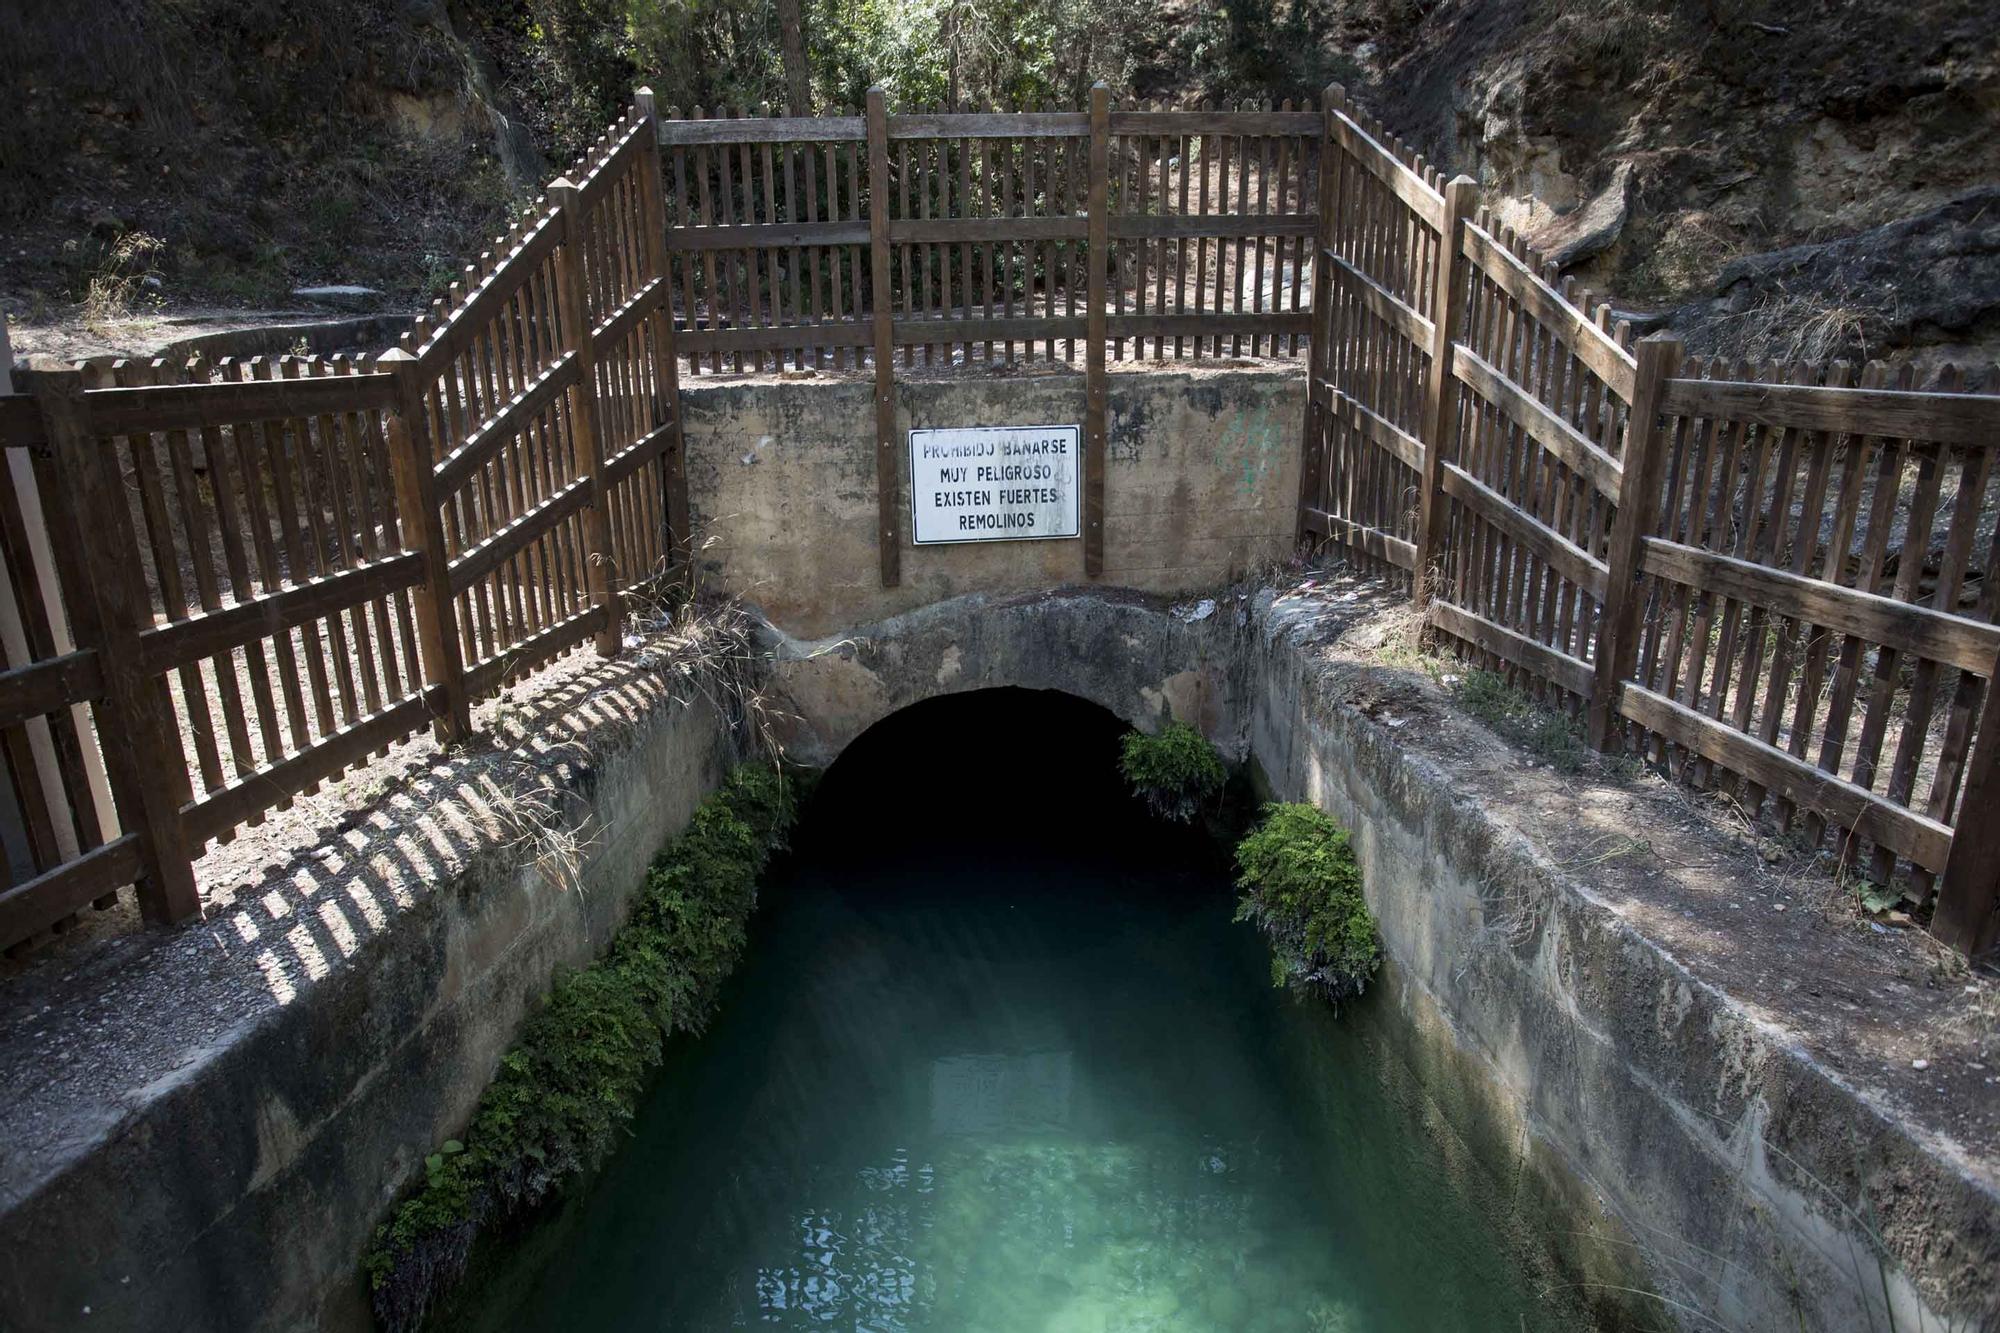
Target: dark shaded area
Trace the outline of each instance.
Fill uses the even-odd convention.
[[[1202,830],[1153,820],[1118,775],[1118,750],[1127,725],[1098,705],[1058,692],[1005,688],[942,697],[912,706],[881,721],[858,738],[824,774],[794,838],[797,859],[847,870],[865,863],[900,868],[945,853],[995,859],[1077,857],[1096,863],[1126,857],[1214,870],[1226,855]]]
[[[1861,359],[1895,349],[1936,344],[1990,343],[2000,329],[2000,186],[1975,190],[1953,202],[1917,216],[1832,241],[1800,245],[1732,261],[1720,271],[1715,302],[1696,303],[1675,315],[1675,327],[1686,333],[1693,351],[1702,352],[1744,341],[1732,324],[1755,321],[1766,310],[1773,320],[1798,321],[1817,312],[1822,323],[1815,356]]]

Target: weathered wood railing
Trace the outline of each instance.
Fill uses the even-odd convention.
[[[1989,568],[1999,555],[1989,491],[2000,399],[1913,387],[1887,370],[1682,367],[1674,344],[1633,338],[1477,205],[1470,181],[1446,181],[1330,91],[1322,111],[1115,111],[1101,86],[1080,113],[893,115],[876,92],[861,116],[658,118],[647,94],[393,350],[376,358],[119,367],[38,375],[28,395],[1,386],[0,754],[12,789],[0,947],[27,939],[135,881],[149,918],[179,921],[199,909],[190,864],[204,846],[429,724],[447,741],[470,731],[472,705],[516,675],[584,643],[620,650],[626,589],[684,558],[689,538],[677,376],[815,366],[872,371],[876,387],[881,579],[897,581],[903,528],[893,378],[903,367],[1081,360],[1085,374],[1084,573],[1101,568],[1108,361],[1310,354],[1299,531],[1409,584],[1456,649],[1579,714],[1594,744],[1637,747],[1820,840],[1830,824],[1857,865],[1935,901],[1934,930],[1964,950],[1992,943],[2000,842],[1953,833],[2000,814],[2000,711],[1984,707],[2000,654]]]
[[[471,730],[471,705],[534,666],[588,640],[609,656],[623,643],[622,588],[660,574],[685,546],[687,525],[659,164],[651,104],[643,94],[630,115],[522,220],[398,349],[372,359],[275,358],[209,367],[158,361],[24,375],[33,393],[0,394],[0,437],[11,466],[0,478],[0,540],[17,637],[0,678],[0,725],[19,828],[0,899],[0,946],[15,945],[134,884],[147,919],[177,922],[200,911],[191,865],[204,847],[429,725],[448,742]],[[100,752],[111,801],[88,779]]]
[[[1593,745],[1640,751],[1818,845],[1830,835],[1847,864],[1934,910],[1933,932],[1971,953],[1994,943],[2000,843],[1982,832],[2000,810],[2000,710],[1985,706],[2000,657],[1992,567],[2000,557],[2000,498],[1989,488],[2000,435],[2000,397],[1964,394],[1953,371],[1918,393],[1907,368],[1788,367],[1682,364],[1677,343],[1640,341],[1477,205],[1471,180],[1444,182],[1330,90],[1325,117],[1313,344],[1300,534],[1337,545],[1356,563],[1408,581],[1433,628],[1460,653],[1579,716]]]

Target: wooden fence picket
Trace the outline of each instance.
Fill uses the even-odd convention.
[[[620,653],[623,635],[618,586],[620,576],[612,549],[605,451],[598,420],[599,380],[596,343],[587,289],[586,255],[592,239],[579,186],[562,178],[548,188],[564,225],[557,255],[560,320],[577,367],[569,395],[574,475],[588,483],[588,496],[582,507],[586,573],[592,606],[604,613],[595,636],[598,656],[608,658]]]
[[[53,509],[53,544],[63,565],[65,595],[79,646],[93,650],[104,682],[98,722],[113,794],[123,826],[138,835],[142,873],[137,892],[142,913],[148,921],[167,925],[199,916],[201,905],[180,810],[179,790],[187,783],[187,765],[166,684],[146,670],[138,634],[151,623],[127,498],[111,449],[90,426],[81,373],[54,370],[37,376],[36,385],[55,486],[44,492],[64,497]],[[91,526],[87,540],[81,520],[87,514]]]
[[[435,491],[427,418],[418,384],[416,359],[402,349],[391,349],[376,361],[397,378],[397,404],[386,419],[385,430],[403,544],[419,555],[424,565],[411,602],[427,690],[435,693],[433,724],[436,738],[443,744],[457,743],[471,734],[470,703],[466,688],[457,603],[452,593],[443,513]]]
[[[1476,183],[1469,177],[1458,176],[1446,187],[1439,256],[1433,272],[1433,326],[1420,436],[1424,450],[1413,587],[1417,606],[1427,605],[1436,582],[1434,566],[1445,546],[1446,505],[1443,468],[1458,434],[1459,391],[1453,368],[1455,341],[1463,317],[1468,286],[1468,266],[1462,242],[1463,224],[1476,206]]]
[[[889,197],[889,137],[885,90],[878,85],[867,90],[866,114],[869,245],[871,267],[870,306],[872,313],[878,526],[879,574],[882,587],[896,587],[900,581],[901,533],[899,507],[901,465],[896,447]]]
[[[1082,486],[1082,509],[1085,574],[1093,579],[1103,573],[1105,512],[1104,473],[1107,451],[1108,387],[1106,383],[1106,286],[1110,263],[1108,227],[1109,157],[1109,88],[1100,81],[1090,89],[1088,181],[1087,290],[1086,397]]]
[[[1616,513],[1606,559],[1609,570],[1596,649],[1594,681],[1586,718],[1586,736],[1592,748],[1607,749],[1613,741],[1621,688],[1636,659],[1643,601],[1639,584],[1642,541],[1656,527],[1667,459],[1660,424],[1660,405],[1665,383],[1678,369],[1682,348],[1676,339],[1652,338],[1639,343],[1637,375],[1622,460]]]

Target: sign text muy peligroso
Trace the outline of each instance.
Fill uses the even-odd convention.
[[[1018,539],[1076,538],[1080,533],[1078,497],[1080,427],[1075,425],[997,426],[914,429],[909,432],[913,539],[916,545]]]

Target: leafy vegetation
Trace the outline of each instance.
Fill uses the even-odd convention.
[[[1347,833],[1316,807],[1299,803],[1268,803],[1262,823],[1237,845],[1238,886],[1244,891],[1236,919],[1256,921],[1273,945],[1273,983],[1311,991],[1336,1001],[1359,995],[1379,967],[1381,952],[1376,922],[1362,895],[1362,876]]]
[[[461,1275],[478,1231],[531,1208],[602,1160],[632,1115],[669,1034],[699,1030],[711,1016],[716,988],[741,953],[760,875],[771,853],[782,845],[796,809],[797,783],[773,766],[743,766],[698,808],[684,833],[655,859],[633,913],[601,961],[558,978],[543,1006],[528,1021],[484,1095],[462,1140],[450,1140],[426,1159],[424,1180],[379,1228],[365,1262],[379,1322],[390,1329],[414,1328],[435,1299]]]
[[[801,6],[813,107],[860,107],[870,84],[882,83],[895,106],[1029,106],[1081,108],[1093,81],[1104,80],[1122,97],[1305,98],[1346,72],[1339,35],[1347,8],[1337,0],[1296,0],[1246,5],[1204,0],[1185,6],[1162,0],[858,0],[837,4],[807,0]],[[494,51],[512,101],[558,160],[568,160],[625,106],[634,85],[652,83],[666,105],[782,108],[790,101],[782,59],[781,5],[710,0],[477,0],[481,44]]]
[[[1228,775],[1215,746],[1188,723],[1171,720],[1154,736],[1133,730],[1122,741],[1120,772],[1155,816],[1183,823],[1192,822],[1203,806],[1221,793]]]

